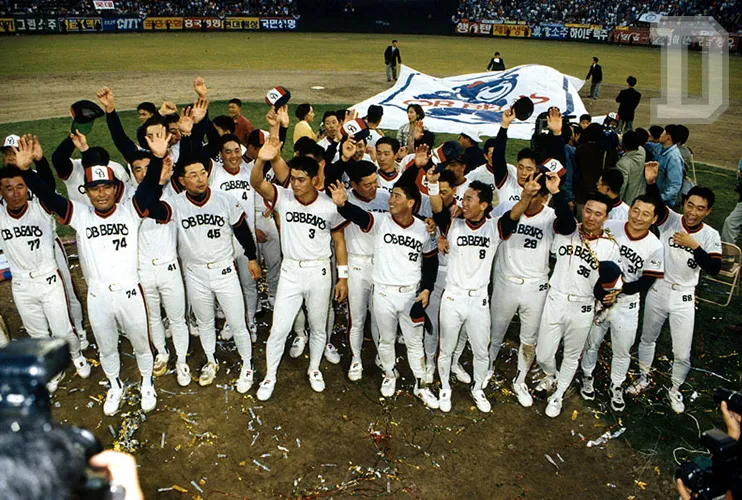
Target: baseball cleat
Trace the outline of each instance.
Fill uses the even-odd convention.
[[[236,383],[236,389],[238,393],[243,394],[245,393],[252,387],[254,374],[250,367],[247,363],[244,363],[241,369],[239,377]]]
[[[634,383],[627,388],[626,393],[630,395],[634,396],[638,395],[648,388],[649,384],[649,380],[646,377],[640,376]]]
[[[268,400],[271,396],[274,390],[276,382],[275,380],[265,378],[259,385],[257,392],[257,396],[258,400],[263,401]]]
[[[583,399],[587,401],[591,401],[595,399],[594,380],[593,376],[587,376],[583,375],[582,380],[582,386],[580,390],[580,393]]]
[[[340,355],[334,345],[330,343],[325,345],[324,355],[325,359],[332,364],[339,364],[340,360]]]
[[[104,403],[103,411],[106,416],[112,416],[118,411],[122,401],[123,395],[123,387],[112,387],[108,390],[106,399]]]
[[[144,412],[148,412],[154,409],[156,405],[157,401],[157,396],[154,387],[150,385],[151,386],[143,386],[141,389],[141,407]]]
[[[685,407],[683,401],[683,397],[680,391],[675,390],[671,388],[667,392],[667,397],[672,409],[677,413],[680,414],[684,413]]]
[[[223,340],[227,341],[232,339],[233,337],[233,333],[229,325],[225,323],[220,333],[220,338]]]
[[[551,418],[555,418],[561,414],[562,408],[562,398],[556,395],[552,395],[548,400],[548,403],[545,410],[546,415]]]
[[[437,399],[434,395],[431,390],[426,387],[421,388],[416,386],[413,391],[413,394],[421,400],[425,405],[427,407],[431,409],[439,409],[439,403]]]
[[[189,332],[190,335],[195,337],[199,337],[200,333],[197,325],[194,320],[189,320],[188,322],[187,320],[187,325]]]
[[[426,364],[424,377],[423,378],[425,384],[432,384],[434,380],[435,368],[436,368],[435,364],[431,363],[427,364]]]
[[[396,376],[392,377],[384,376],[381,387],[381,392],[382,396],[387,397],[391,397],[395,394],[396,390]]]
[[[62,371],[51,379],[47,384],[47,389],[50,394],[54,393],[57,389],[60,382],[65,378],[65,374],[64,371]]]
[[[212,384],[216,376],[216,374],[219,370],[219,365],[216,363],[211,363],[207,362],[202,368],[199,379],[199,386],[206,386]]]
[[[623,388],[620,386],[612,386],[610,390],[611,390],[611,399],[610,403],[613,410],[617,412],[622,412],[625,408],[625,404],[623,396]]]
[[[298,358],[303,354],[305,346],[307,342],[307,337],[304,335],[296,335],[292,343],[292,345],[289,351],[290,358]]]
[[[546,375],[539,383],[534,390],[534,393],[540,398],[544,398],[548,393],[552,391],[556,383],[556,375],[552,376]]]
[[[533,404],[533,399],[530,393],[526,384],[522,382],[513,381],[513,390],[517,397],[519,404],[524,407],[531,407]]]
[[[454,363],[451,368],[451,373],[453,373],[458,381],[465,384],[470,384],[472,380],[470,375],[466,371],[459,363]]]
[[[451,395],[452,391],[450,389],[446,390],[442,389],[439,392],[439,409],[443,412],[450,412],[452,407],[451,399]]]
[[[316,392],[323,392],[325,388],[325,383],[322,374],[319,370],[314,370],[308,374],[311,388]]]
[[[471,394],[477,407],[481,412],[485,413],[489,413],[491,410],[491,405],[486,396],[483,390],[472,390]]]
[[[77,374],[82,378],[85,379],[89,377],[91,372],[91,367],[87,360],[84,356],[81,355],[77,358],[73,359],[73,363]]]
[[[176,371],[177,381],[180,386],[184,387],[190,384],[191,380],[191,373],[188,364],[184,363],[180,364],[176,364]]]
[[[361,361],[356,361],[352,363],[348,372],[348,377],[350,381],[357,381],[361,380],[362,376],[363,369]]]
[[[166,351],[162,352],[158,352],[155,358],[153,368],[153,376],[160,376],[164,375],[167,371],[167,366],[169,359],[169,353]]]

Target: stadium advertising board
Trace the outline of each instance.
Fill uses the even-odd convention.
[[[257,17],[227,17],[223,22],[226,30],[260,30],[260,19]]]
[[[115,6],[114,1],[110,0],[94,0],[93,3],[96,10],[111,10],[115,9]]]
[[[222,29],[222,20],[216,17],[187,17],[183,19],[183,30],[208,30],[210,31]]]
[[[33,33],[56,32],[60,32],[60,21],[57,17],[37,16],[14,16],[15,31],[22,33]]]
[[[0,33],[15,33],[15,20],[12,18],[0,18]]]
[[[102,31],[102,27],[101,18],[97,17],[69,17],[62,20],[62,22],[68,32],[91,32]]]
[[[611,32],[607,40],[619,43],[646,45],[650,43],[650,33],[649,29],[643,28],[616,27]]]
[[[606,29],[599,25],[566,24],[565,27],[569,29],[568,39],[576,41],[596,41],[598,42],[607,41],[609,36],[610,30]]]
[[[278,30],[287,30],[291,31],[296,30],[297,26],[297,20],[292,17],[274,17],[270,18],[260,18],[260,22],[261,30],[277,31]]]
[[[527,25],[519,24],[496,24],[492,26],[492,35],[500,37],[513,37],[522,38],[529,37],[530,33],[530,29]]]
[[[569,36],[569,28],[560,24],[540,24],[532,27],[531,34],[531,38],[554,40],[567,40]]]
[[[134,17],[120,17],[116,18],[103,18],[103,32],[130,32],[139,30],[141,25],[141,19]]]
[[[143,20],[145,30],[151,30],[158,31],[163,30],[167,31],[172,30],[183,30],[183,17],[150,17]]]

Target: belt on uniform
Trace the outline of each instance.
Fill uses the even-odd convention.
[[[306,268],[317,267],[325,265],[329,265],[330,259],[324,259],[302,260],[288,259],[284,259],[284,262],[291,263],[297,265],[301,268]]]
[[[467,289],[455,286],[446,286],[445,291],[450,293],[463,295],[467,295],[471,297],[476,296],[488,295],[487,291],[487,287],[481,287],[477,289]]]
[[[418,285],[417,284],[411,285],[406,285],[400,286],[396,285],[378,284],[374,284],[374,286],[384,290],[395,291],[399,293],[405,293],[416,290]]]

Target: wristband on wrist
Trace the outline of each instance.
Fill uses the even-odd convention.
[[[440,190],[438,181],[434,183],[428,183],[428,194],[431,196],[435,196],[440,194]]]
[[[349,276],[349,269],[347,265],[339,265],[337,266],[338,278],[343,279],[347,279]]]

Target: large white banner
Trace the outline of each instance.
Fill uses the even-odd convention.
[[[392,88],[354,106],[361,116],[365,116],[369,106],[374,104],[383,106],[384,112],[381,127],[385,129],[396,129],[407,123],[407,107],[411,104],[419,104],[425,111],[424,127],[433,132],[460,134],[465,129],[475,128],[482,136],[495,136],[500,127],[502,112],[523,95],[529,97],[534,103],[534,114],[525,122],[515,121],[509,128],[509,138],[530,139],[535,127],[536,117],[542,112],[553,106],[559,107],[563,115],[573,115],[578,116],[587,112],[577,92],[585,82],[579,78],[565,75],[550,67],[539,65],[526,65],[499,72],[487,72],[443,78],[430,77],[402,64],[398,81]]]

